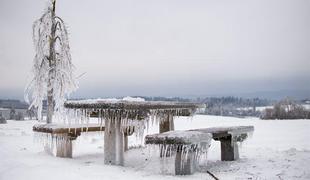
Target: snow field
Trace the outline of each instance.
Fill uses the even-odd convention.
[[[90,133],[81,135],[77,140],[74,145],[73,159],[57,158],[44,153],[42,145],[34,143],[32,127],[37,121],[8,121],[8,124],[0,124],[0,180],[38,179],[74,179],[78,180],[93,179],[195,179],[213,179],[205,171],[211,172],[220,179],[310,179],[310,135],[308,132],[310,128],[310,120],[287,120],[283,121],[277,120],[270,121],[253,118],[241,118],[197,115],[192,118],[182,117],[175,118],[175,129],[180,130],[218,126],[247,125],[253,125],[255,129],[253,136],[243,143],[240,149],[240,159],[232,162],[224,162],[220,161],[220,145],[218,141],[213,141],[209,150],[207,163],[205,162],[201,163],[199,171],[193,175],[187,176],[173,176],[173,159],[169,158],[164,160],[160,159],[156,149],[140,147],[144,140],[134,136],[130,136],[129,140],[129,144],[132,148],[125,155],[125,167],[113,166],[108,166],[103,163],[103,133]],[[147,133],[150,134],[158,132],[158,125],[151,125]]]

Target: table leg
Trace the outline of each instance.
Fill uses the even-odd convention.
[[[124,134],[124,151],[128,151],[129,147],[128,149],[128,135],[126,134]]]
[[[159,126],[159,132],[162,133],[169,131],[173,131],[174,129],[174,120],[172,115],[168,115],[166,120],[161,122]],[[160,157],[169,157],[171,154],[170,150],[167,151],[165,155],[163,149],[161,149],[160,152]]]
[[[174,129],[174,120],[172,115],[168,115],[167,119],[161,122],[159,126],[159,132],[161,133],[169,131],[173,131]]]
[[[124,135],[122,131],[121,133],[121,124],[120,120],[112,120],[106,119],[105,122],[105,127],[106,127],[104,139],[104,162],[105,164],[118,165],[123,165],[124,161]]]

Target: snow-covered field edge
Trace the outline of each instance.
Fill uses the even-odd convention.
[[[175,176],[171,175],[171,162],[162,162],[158,156],[149,148],[133,148],[125,154],[125,167],[113,166],[108,166],[103,163],[103,134],[97,133],[92,133],[84,134],[78,138],[74,145],[74,150],[73,159],[57,158],[44,153],[42,145],[34,143],[32,127],[37,121],[15,121],[9,120],[7,124],[0,124],[0,179],[4,180],[8,179],[12,180],[23,179],[77,179],[163,179],[213,179],[206,171],[211,172],[220,179],[310,179],[310,135],[308,131],[310,128],[310,120],[288,120],[282,121],[278,120],[266,121],[255,118],[245,118],[241,119],[229,117],[210,116],[198,115],[192,118],[180,117],[175,120],[175,129],[177,130],[218,126],[245,125],[253,125],[255,129],[253,136],[243,143],[240,152],[240,159],[232,162],[224,162],[220,161],[220,143],[213,140],[209,151],[207,163],[201,163],[200,170],[193,175],[187,176]],[[139,147],[144,140],[131,136],[129,142],[132,147]],[[150,134],[158,132],[158,126],[154,125],[146,132]]]

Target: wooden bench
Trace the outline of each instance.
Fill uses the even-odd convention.
[[[221,160],[226,161],[231,161],[235,160],[239,158],[238,142],[244,141],[248,136],[248,134],[254,131],[254,126],[234,126],[232,127],[218,127],[197,129],[180,131],[170,131],[168,132],[150,135],[147,135],[145,139],[145,144],[157,144],[163,146],[174,144],[177,147],[173,149],[176,153],[175,164],[175,175],[184,175],[193,174],[198,164],[198,162],[194,156],[195,152],[199,151],[199,148],[197,149],[197,145],[201,145],[201,143],[209,143],[212,138],[217,141],[221,141]],[[196,149],[190,149],[190,153],[185,160],[185,165],[181,157],[180,147],[184,146],[188,147],[188,145],[192,145],[190,147],[196,147]],[[207,150],[206,145],[204,150]],[[166,157],[162,156],[162,152],[160,157]]]
[[[36,132],[44,133],[48,134],[52,136],[52,138],[56,138],[56,157],[61,157],[72,158],[72,141],[76,139],[77,137],[81,135],[82,132],[98,132],[105,131],[105,127],[99,124],[75,124],[71,125],[65,124],[37,124],[33,126],[33,131]],[[128,133],[124,131],[124,151],[128,150],[128,135],[132,135],[133,132]]]

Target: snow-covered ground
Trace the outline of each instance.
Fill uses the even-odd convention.
[[[133,148],[125,154],[125,167],[113,166],[108,166],[103,163],[103,135],[98,133],[89,134],[84,134],[80,136],[75,144],[74,149],[73,159],[57,158],[46,154],[40,144],[34,144],[33,137],[32,127],[37,121],[8,121],[8,124],[0,124],[0,180],[32,179],[33,180],[73,179],[77,180],[94,179],[194,179],[213,179],[205,172],[208,170],[220,179],[310,179],[310,120],[282,120],[265,121],[254,118],[238,118],[198,115],[190,119],[184,117],[180,117],[175,120],[175,126],[176,130],[226,125],[252,125],[256,128],[253,137],[244,142],[240,151],[240,159],[232,162],[224,162],[220,161],[220,146],[219,142],[213,141],[208,155],[208,164],[201,164],[199,172],[189,176],[177,176],[169,175],[169,171],[163,174],[163,168],[169,169],[158,157],[158,153],[153,153],[152,149],[146,148]],[[134,137],[130,137],[129,141],[132,146],[139,145],[140,140]],[[158,126],[154,125],[149,129],[148,133],[154,133],[158,131]]]

